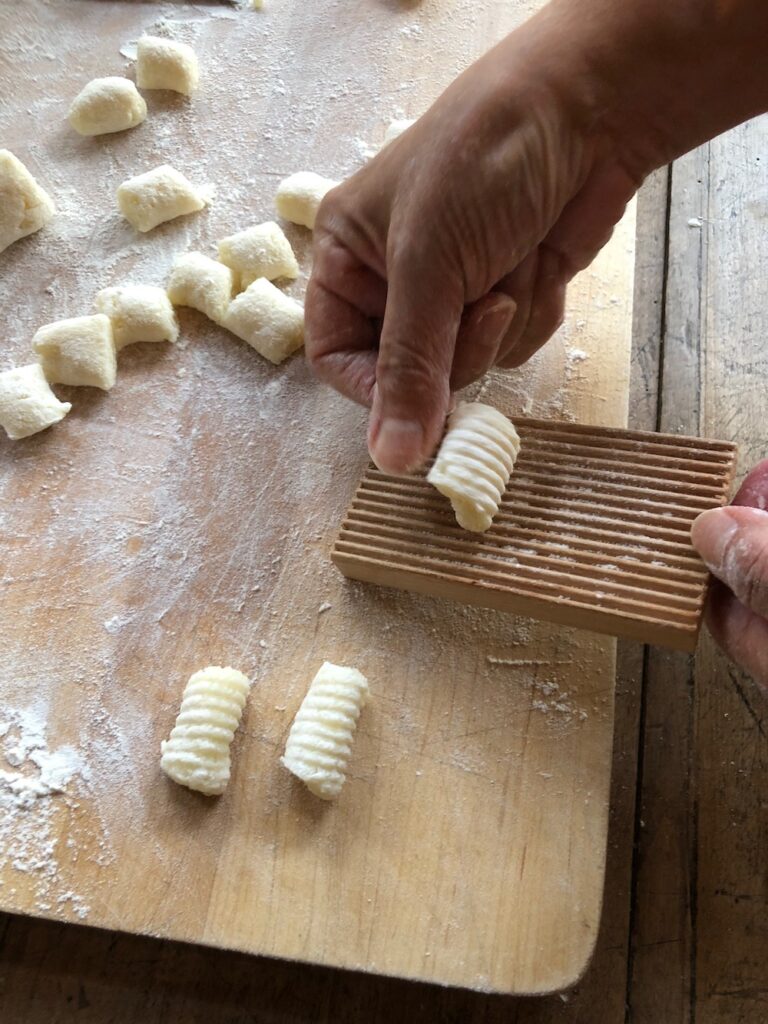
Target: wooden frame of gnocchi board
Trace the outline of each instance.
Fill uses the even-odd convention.
[[[332,553],[333,562],[350,578],[396,587],[686,651],[695,650],[710,576],[690,543],[690,525],[700,512],[726,503],[733,480],[737,450],[733,443],[523,418],[514,419],[523,445],[493,526],[485,534],[472,534],[458,527],[447,500],[425,481],[426,470],[408,477],[391,477],[370,466],[343,522]]]

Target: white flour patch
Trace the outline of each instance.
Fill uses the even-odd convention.
[[[77,834],[67,836],[66,829],[61,829],[62,815],[66,819],[77,806],[77,800],[89,790],[90,770],[81,752],[68,744],[50,749],[46,740],[48,707],[42,700],[34,705],[16,710],[5,709],[0,732],[0,870],[12,868],[11,876],[20,875],[19,884],[31,888],[35,907],[42,913],[50,912],[63,903],[70,903],[80,918],[87,917],[88,907],[80,895],[61,886],[60,871],[62,862],[71,863],[72,857],[66,848],[70,842],[77,844]],[[5,890],[13,887],[6,882]]]

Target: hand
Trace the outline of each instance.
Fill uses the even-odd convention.
[[[705,512],[697,518],[692,529],[692,540],[711,572],[717,577],[710,594],[707,611],[707,622],[712,635],[729,657],[747,671],[768,695],[768,510],[768,459],[749,474],[730,507]]]
[[[370,453],[382,469],[396,473],[413,469],[431,454],[441,435],[451,392],[480,377],[490,366],[518,367],[552,334],[562,319],[567,281],[597,255],[645,173],[768,105],[768,67],[763,50],[768,24],[766,0],[732,0],[727,4],[657,0],[554,0],[544,9],[459,77],[416,124],[322,202],[315,228],[315,262],[306,297],[306,353],[318,375],[347,396],[372,407],[369,428]]]
[[[557,91],[547,72],[553,49],[535,19],[458,79],[416,124],[323,201],[316,223],[314,267],[306,298],[307,354],[317,374],[353,400],[372,406],[368,442],[374,460],[385,471],[400,472],[418,467],[439,441],[452,392],[481,377],[491,366],[513,367],[524,363],[562,322],[567,281],[590,262],[608,238],[642,177],[624,166],[608,138],[587,129],[580,101]]]

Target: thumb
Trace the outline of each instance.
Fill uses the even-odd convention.
[[[401,261],[390,274],[385,314],[380,338],[374,395],[368,435],[369,450],[376,465],[384,472],[399,474],[414,470],[429,456],[436,446],[442,433],[450,399],[449,381],[463,305],[463,287],[445,276],[419,274]]]
[[[743,605],[762,617],[768,617],[768,512],[746,506],[730,506],[703,512],[694,522],[691,533],[692,541],[712,573],[727,585]]]

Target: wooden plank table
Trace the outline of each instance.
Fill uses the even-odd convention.
[[[601,937],[591,968],[577,989],[560,998],[512,1000],[253,958],[153,940],[7,916],[0,923],[0,1019],[16,1022],[91,1021],[158,1022],[170,1019],[233,1024],[250,1021],[375,1022],[389,1019],[502,1022],[597,1021],[614,1024],[626,1019],[657,1024],[760,1022],[766,1017],[768,918],[766,914],[766,747],[763,703],[750,684],[705,642],[696,660],[627,646],[621,652],[608,867]],[[641,201],[633,390],[633,427],[706,432],[740,441],[746,466],[768,451],[764,414],[766,369],[764,343],[768,325],[764,288],[767,267],[764,225],[768,208],[764,161],[768,130],[765,120],[735,131],[652,179]]]

